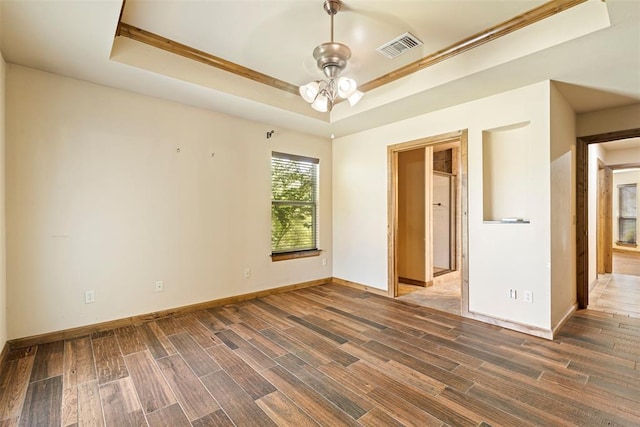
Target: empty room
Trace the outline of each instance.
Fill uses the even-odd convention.
[[[640,178],[640,0],[193,0],[0,0],[0,426],[341,426],[640,426],[640,252],[636,227]]]

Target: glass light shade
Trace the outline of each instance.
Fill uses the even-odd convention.
[[[353,107],[355,105],[361,100],[364,94],[363,92],[359,91],[356,90],[353,94],[348,97],[349,104]]]
[[[329,102],[330,102],[328,98],[324,93],[320,93],[315,99],[311,105],[316,111],[323,112],[327,112],[329,109]]]
[[[319,92],[319,83],[314,81],[307,84],[299,87],[299,91],[301,96],[306,102],[311,103],[315,100]]]
[[[353,79],[345,77],[341,77],[338,81],[338,95],[343,98],[348,98],[356,92],[357,88],[357,83]]]

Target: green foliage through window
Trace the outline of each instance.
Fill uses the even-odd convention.
[[[272,227],[272,253],[292,252],[317,249],[317,204],[318,160],[304,157],[273,152],[271,161],[272,193],[271,223]]]

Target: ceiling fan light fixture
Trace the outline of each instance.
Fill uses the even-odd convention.
[[[338,95],[342,98],[348,98],[356,92],[357,88],[357,83],[353,79],[346,77],[341,77],[338,81]]]
[[[348,101],[351,107],[355,106],[362,98],[364,95],[364,93],[360,91],[356,90],[353,94],[348,97]]]
[[[323,91],[319,94],[318,94],[311,104],[312,108],[320,112],[326,112],[331,110],[332,105],[329,101],[329,97],[327,95],[326,91]]]
[[[301,96],[306,102],[311,103],[314,101],[319,92],[319,82],[313,81],[306,84],[307,85],[300,86],[299,91]]]
[[[328,80],[314,81],[299,87],[300,96],[316,110],[322,112],[331,111],[334,103],[337,98],[349,99],[350,105],[354,105],[365,95],[357,89],[357,84],[354,79],[339,76],[346,68],[352,52],[347,45],[333,41],[333,18],[341,8],[341,0],[325,0],[323,7],[325,11],[331,18],[331,41],[321,44],[314,49],[313,56],[317,63],[317,67],[323,72]]]

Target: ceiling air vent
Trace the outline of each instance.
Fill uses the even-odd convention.
[[[388,58],[392,59],[414,48],[423,44],[419,39],[410,33],[407,32],[393,40],[377,48],[376,50]]]

